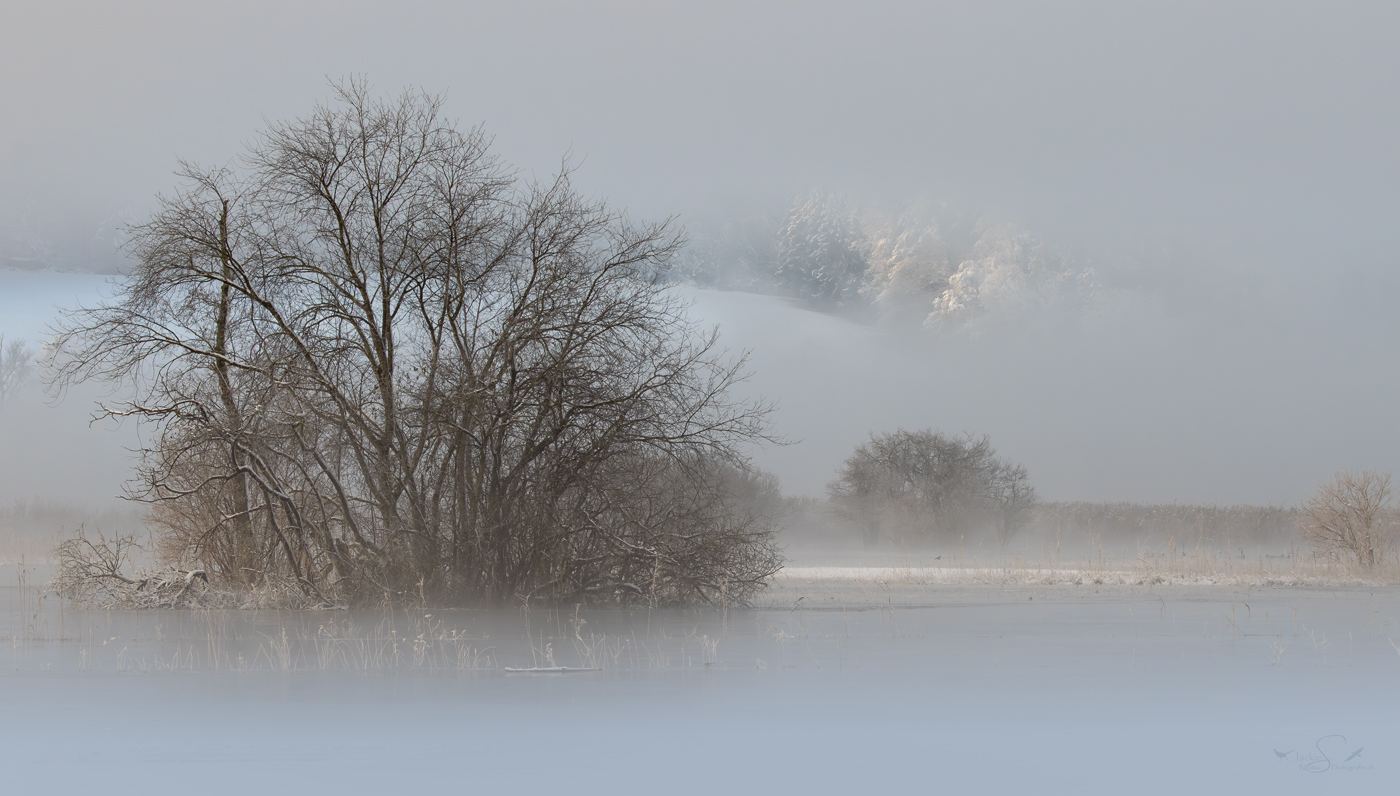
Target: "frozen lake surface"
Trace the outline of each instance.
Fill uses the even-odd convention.
[[[176,789],[205,793],[293,792],[384,793],[421,789],[511,792],[953,792],[1393,792],[1400,742],[1399,590],[1058,589],[932,588],[921,607],[829,608],[715,612],[503,610],[375,613],[317,612],[85,612],[25,604],[7,567],[10,653],[2,665],[3,755],[14,792],[99,790],[114,794]],[[505,666],[601,666],[602,670],[564,674],[509,674]],[[474,658],[446,654],[443,639],[464,639]],[[414,660],[414,633],[437,639]],[[346,654],[356,643],[397,653]]]

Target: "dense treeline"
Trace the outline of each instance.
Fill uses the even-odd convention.
[[[896,501],[877,512],[856,513],[838,497],[826,498],[794,498],[787,501],[784,525],[793,540],[808,537],[830,543],[843,539],[858,540],[867,547],[892,545],[894,549],[989,545],[1054,549],[1057,542],[1070,549],[1085,545],[1147,545],[1154,549],[1188,551],[1201,547],[1213,550],[1241,544],[1279,548],[1308,541],[1299,529],[1299,509],[1289,507],[1237,505],[1230,506],[1112,502],[1037,502],[1024,507],[1009,536],[995,514],[988,512],[954,524],[944,524],[942,533],[928,517],[916,525],[912,513]]]
[[[1169,539],[1180,549],[1187,549],[1201,543],[1216,545],[1238,542],[1261,544],[1284,543],[1298,538],[1296,508],[1274,506],[1232,505],[1153,504],[1118,502],[1081,502],[1041,503],[1035,507],[1029,526],[1044,534],[1060,534],[1062,539],[1138,540],[1167,544]]]

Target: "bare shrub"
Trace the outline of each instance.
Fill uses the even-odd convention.
[[[60,543],[53,552],[58,571],[50,586],[58,595],[82,607],[103,609],[194,608],[299,608],[319,607],[317,603],[307,600],[295,584],[284,579],[267,580],[256,589],[233,591],[219,587],[206,570],[171,567],[163,571],[133,570],[133,561],[142,549],[131,534],[115,534],[110,539],[98,533],[94,540],[81,530],[77,535]]]
[[[132,553],[140,548],[132,535],[116,534],[110,541],[99,533],[96,542],[92,541],[80,530],[76,537],[61,542],[54,551],[59,573],[50,586],[61,596],[74,601],[97,603],[102,602],[104,597],[125,586],[135,586],[137,581],[123,574],[123,569],[131,564]]]
[[[99,533],[94,541],[80,531],[76,537],[61,542],[55,550],[58,573],[51,586],[59,595],[80,605],[99,608],[122,607],[188,607],[198,604],[202,592],[208,590],[208,576],[203,570],[180,571],[172,570],[168,573],[128,575],[123,570],[132,565],[132,556],[141,549],[132,535],[118,534],[109,539]]]
[[[1345,471],[1336,474],[1331,481],[1322,483],[1315,495],[1302,505],[1297,523],[1304,537],[1321,554],[1337,560],[1350,560],[1360,567],[1370,568],[1384,562],[1393,549],[1396,532],[1396,520],[1390,508],[1391,474],[1372,471],[1349,472]]]

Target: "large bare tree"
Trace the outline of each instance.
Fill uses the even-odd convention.
[[[154,504],[167,555],[193,557],[219,576],[252,584],[276,572],[327,601],[410,593],[443,600],[502,603],[519,598],[669,602],[745,600],[780,564],[766,519],[744,509],[742,497],[755,476],[741,450],[766,436],[769,407],[731,397],[745,366],[687,318],[684,304],[657,278],[683,240],[670,223],[639,224],[574,190],[568,168],[546,182],[525,182],[493,156],[480,129],[461,130],[440,118],[440,99],[412,92],[386,102],[352,80],[305,118],[274,125],[258,137],[234,169],[181,168],[185,186],[131,234],[133,270],[115,301],[70,315],[59,341],[56,386],[93,378],[133,383],[138,399],[104,412],[149,420],[157,429],[134,491]]]

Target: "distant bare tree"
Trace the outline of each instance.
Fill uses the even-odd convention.
[[[33,373],[35,352],[21,339],[14,339],[7,342],[4,335],[0,333],[0,403],[4,403],[23,387]]]
[[[998,539],[1002,545],[1008,544],[1018,531],[1030,521],[1032,512],[1037,502],[1034,488],[1030,485],[1027,471],[1023,466],[1004,461],[996,461],[990,466],[987,479],[988,503],[996,515]]]
[[[191,558],[226,580],[291,579],[317,600],[381,599],[386,593],[499,604],[520,598],[665,603],[748,599],[780,565],[766,519],[744,510],[739,501],[752,470],[742,450],[767,437],[768,406],[731,397],[746,367],[686,318],[685,303],[657,278],[683,241],[669,222],[641,225],[572,189],[567,168],[548,183],[524,183],[491,155],[480,129],[463,131],[439,118],[440,99],[411,92],[391,101],[373,101],[363,83],[351,82],[308,117],[272,126],[246,153],[240,171],[183,166],[184,187],[130,236],[134,267],[115,302],[71,315],[58,347],[56,387],[91,378],[134,383],[138,400],[105,412],[149,420],[157,429],[135,489],[153,504],[166,555]]]
[[[988,437],[951,436],[929,430],[874,434],[847,459],[827,491],[841,513],[859,526],[867,544],[872,545],[885,533],[905,542],[953,538],[980,525],[996,525],[999,540],[1006,541],[1024,524],[1035,498],[1024,467],[997,459]]]
[[[1391,474],[1371,471],[1336,473],[1331,481],[1322,484],[1315,495],[1303,504],[1299,514],[1298,524],[1303,535],[1319,552],[1336,559],[1352,559],[1357,565],[1368,568],[1384,562],[1394,547],[1396,524],[1390,508]]]

